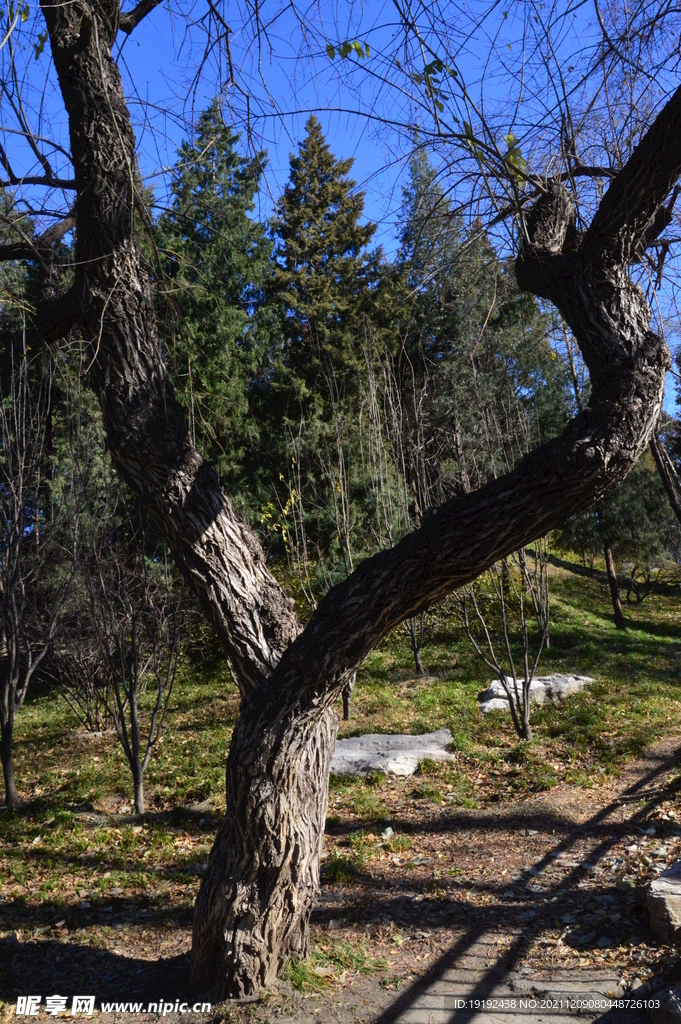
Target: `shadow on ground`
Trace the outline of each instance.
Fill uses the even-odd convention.
[[[499,884],[480,882],[476,887],[494,899],[494,905],[472,908],[461,902],[437,900],[422,883],[417,913],[424,923],[448,926],[457,933],[452,945],[422,974],[396,995],[380,990],[372,1007],[365,1002],[363,1019],[385,1024],[420,1021],[423,1001],[432,995],[440,1009],[423,1018],[446,1024],[466,1024],[471,1021],[511,1021],[516,1017],[481,1013],[475,1002],[489,998],[496,992],[517,986],[523,962],[537,934],[550,926],[559,912],[554,897],[562,911],[572,898],[585,900],[576,888],[585,875],[579,867],[542,888],[539,903],[536,880],[559,853],[566,853],[586,835],[597,841],[589,859],[596,864],[623,835],[642,830],[652,809],[680,791],[681,777],[660,781],[679,765],[679,748],[663,755],[648,754],[649,768],[613,800],[580,824],[520,810],[496,816],[483,812],[444,814],[428,824],[429,831],[517,829],[531,826],[556,832],[560,840],[514,881],[514,906],[506,906]],[[96,994],[98,1002],[190,1000],[199,995],[189,988],[189,953],[155,960],[151,946],[147,959],[50,938],[21,943],[13,935],[0,941],[0,995],[12,1003],[20,993]],[[346,905],[346,915],[357,928],[391,917],[399,924],[402,911],[413,921],[413,897],[376,884],[367,876],[364,884],[373,886],[373,897]],[[491,934],[506,927],[510,943],[498,952],[491,943],[478,971],[465,970],[466,957]],[[612,885],[590,890],[590,897],[627,903],[630,914],[642,903],[642,892],[617,892]],[[648,1019],[641,1011],[625,1012],[618,1008],[582,1019],[635,1024]],[[466,1006],[447,1005],[447,984],[457,985],[456,977],[465,979]],[[337,911],[322,899],[313,916],[313,925],[324,928]],[[535,906],[528,926],[522,925],[523,913],[517,902]],[[563,1020],[559,1015],[518,1015],[518,1020]],[[624,807],[634,812],[624,821],[609,820]],[[597,992],[598,980],[593,972],[583,985]],[[45,904],[45,919],[54,918],[58,907]],[[189,925],[186,907],[174,926]],[[303,1007],[290,1020],[308,1021]],[[455,896],[458,883],[452,878],[450,893]],[[531,977],[525,983],[528,994],[534,990]],[[578,933],[573,944],[585,949]],[[11,917],[13,908],[6,906],[2,910]],[[409,887],[418,892],[418,881]]]

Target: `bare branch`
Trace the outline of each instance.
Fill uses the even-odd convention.
[[[650,447],[672,508],[677,517],[681,522],[681,484],[674,467],[656,432],[650,439]]]
[[[153,11],[161,2],[161,0],[141,0],[132,11],[127,13],[121,13],[119,19],[119,30],[129,35],[145,17]]]
[[[596,262],[604,257],[613,262],[629,262],[661,205],[681,174],[681,87],[679,87],[639,143],[629,159],[610,186],[585,236],[580,249],[580,255],[584,264]]]

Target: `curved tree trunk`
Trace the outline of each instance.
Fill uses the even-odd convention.
[[[93,6],[81,0],[68,5],[43,0],[41,6],[48,28],[53,57],[68,116],[76,182],[76,281],[66,296],[60,296],[49,247],[64,231],[48,233],[39,242],[43,274],[38,315],[44,336],[54,341],[77,322],[92,346],[92,367],[98,389],[108,444],[119,473],[150,511],[218,634],[232,662],[242,696],[262,684],[299,631],[293,604],[269,573],[257,538],[235,515],[212,470],[190,443],[185,414],[175,397],[164,363],[155,321],[151,280],[133,238],[138,183],[133,132],[111,46],[116,34],[120,8],[115,0]],[[335,715],[330,711],[310,716],[304,734],[296,727],[297,760],[291,755],[285,762],[281,796],[264,784],[257,793],[258,809],[267,819],[258,832],[245,792],[238,814],[222,830],[219,878],[256,871],[257,888],[242,882],[228,892],[236,902],[232,968],[241,962],[248,977],[267,978],[294,951],[305,953],[310,908],[318,885],[319,848],[325,821],[329,763],[335,739]],[[267,927],[249,939],[247,922],[260,915],[271,902]],[[246,759],[254,776],[262,775],[256,745],[248,741]],[[227,927],[231,915],[223,913],[224,885],[218,882],[223,902],[212,900],[216,910],[211,920]],[[271,862],[272,887],[263,884],[261,863]],[[240,919],[237,908],[251,902],[259,911]],[[206,956],[210,959],[214,931],[206,928]],[[273,891],[289,871],[285,894]],[[37,258],[15,246],[14,258]]]
[[[228,652],[244,691],[264,681],[299,629],[293,607],[267,569],[257,538],[237,518],[220,488],[216,474],[190,443],[185,414],[175,397],[163,359],[155,319],[151,281],[132,234],[136,210],[142,208],[135,152],[135,141],[117,67],[110,53],[117,32],[120,4],[113,0],[93,6],[81,0],[66,5],[43,0],[41,7],[47,23],[54,62],[68,116],[76,184],[76,281],[65,302],[56,296],[52,279],[40,311],[45,333],[56,337],[64,327],[58,315],[74,310],[85,337],[92,341],[93,366],[110,450],[119,473],[149,509]]]
[[[271,979],[292,953],[305,951],[309,913],[315,894],[326,804],[328,768],[335,735],[333,704],[354,669],[390,629],[478,575],[492,563],[556,527],[622,481],[649,442],[660,413],[669,353],[663,341],[650,330],[650,312],[642,292],[630,281],[627,270],[649,225],[681,171],[681,90],[674,95],[610,187],[578,249],[573,201],[564,187],[550,184],[527,220],[527,238],[516,267],[519,286],[553,302],[571,327],[592,376],[592,398],[560,437],[531,452],[512,473],[426,514],[420,528],[392,549],[369,559],[327,595],[300,636],[292,606],[266,569],[257,540],[235,517],[212,472],[189,442],[185,418],[168,381],[154,319],[150,279],[134,242],[133,223],[137,185],[134,141],[119,75],[109,49],[118,27],[119,5],[113,0],[64,4],[42,0],[53,57],[68,114],[77,191],[77,272],[74,287],[66,298],[47,288],[39,313],[47,337],[56,338],[77,320],[92,342],[93,364],[110,448],[120,473],[146,503],[229,652],[245,696],[227,760],[227,809],[195,907],[192,971],[195,982],[223,994],[249,992]],[[35,258],[13,246],[14,258]]]
[[[306,956],[308,945],[309,916],[318,893],[320,856],[326,816],[330,762],[336,735],[336,713],[329,702],[317,700],[304,711],[291,708],[284,718],[274,719],[264,731],[260,715],[241,712],[233,737],[227,766],[227,791],[230,808],[218,832],[195,908],[192,953],[192,983],[200,989],[217,991],[218,997],[249,995],[272,982],[292,955]]]
[[[292,948],[289,937],[302,935],[300,919],[311,901],[306,887],[299,901],[291,898],[291,862],[318,844],[303,844],[289,809],[299,805],[300,767],[309,763],[300,736],[313,736],[315,724],[324,721],[350,670],[358,665],[391,628],[477,576],[491,564],[561,524],[570,515],[585,508],[623,480],[648,443],[660,415],[669,353],[664,341],[650,330],[650,312],[642,292],[628,279],[627,264],[647,224],[681,170],[681,133],[669,131],[681,113],[680,89],[610,188],[577,254],[562,253],[574,230],[575,213],[571,198],[563,186],[551,185],[527,219],[529,238],[516,264],[520,286],[555,302],[580,345],[593,380],[590,401],[560,437],[532,451],[512,473],[430,512],[419,528],[393,548],[364,561],[349,578],[331,590],[265,684],[244,701],[228,757],[226,817],[217,839],[195,908],[192,961],[193,981],[224,996],[250,993],[274,975]],[[277,836],[272,814],[278,804],[282,829]],[[308,766],[308,787],[314,785],[315,775]],[[305,857],[306,879],[315,876]]]

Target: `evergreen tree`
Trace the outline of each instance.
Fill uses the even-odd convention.
[[[337,573],[345,574],[353,567],[353,552],[365,551],[363,500],[365,496],[360,477],[358,382],[364,362],[365,337],[373,324],[382,317],[382,259],[380,250],[366,251],[377,225],[361,223],[365,198],[349,175],[353,161],[333,157],[317,119],[312,115],[306,123],[306,136],[290,160],[290,177],[277,206],[272,230],[276,241],[273,273],[267,293],[267,315],[273,323],[270,360],[254,392],[254,404],[263,439],[254,473],[259,476],[263,503],[275,493],[274,509],[297,515],[308,555],[308,541],[321,574],[316,590],[323,591]]]
[[[277,239],[274,281],[270,296],[279,311],[282,351],[278,372],[280,388],[303,402],[311,396],[330,372],[341,374],[357,364],[357,341],[378,277],[378,253],[366,254],[365,250],[376,230],[376,224],[359,224],[364,208],[364,193],[356,191],[356,182],[348,177],[353,159],[337,160],[333,155],[313,114],[306,123],[306,135],[296,156],[290,157],[290,177],[277,207],[274,230]]]
[[[257,366],[263,335],[262,318],[257,314],[261,291],[269,271],[272,246],[262,225],[250,216],[266,160],[263,152],[248,160],[237,153],[238,136],[222,122],[218,104],[215,100],[199,119],[194,142],[185,141],[180,149],[172,183],[171,208],[159,219],[158,234],[165,265],[166,281],[162,292],[163,312],[167,325],[167,344],[179,394],[190,412],[190,425],[198,445],[223,474],[238,474],[245,450],[252,439],[253,424],[248,415],[248,388]]]
[[[401,265],[413,300],[396,377],[403,396],[404,421],[410,424],[415,478],[411,485],[416,502],[426,506],[442,501],[449,494],[469,490],[509,468],[537,442],[560,431],[566,422],[567,369],[551,347],[552,320],[543,312],[534,298],[519,291],[512,267],[499,259],[489,238],[475,224],[468,230],[438,183],[436,171],[421,151],[411,159],[409,180],[405,188],[401,222]],[[416,393],[428,394],[428,402],[418,407],[419,423],[415,423]]]

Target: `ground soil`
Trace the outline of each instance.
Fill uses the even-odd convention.
[[[550,998],[627,998],[634,988],[639,1001],[659,996],[663,974],[673,972],[678,953],[650,933],[645,906],[645,887],[658,871],[681,856],[681,737],[676,736],[650,748],[644,757],[590,789],[564,785],[528,798],[491,802],[477,809],[439,805],[418,797],[413,780],[383,780],[381,797],[394,837],[381,838],[387,819],[362,828],[349,810],[335,807],[326,836],[322,892],[312,920],[313,955],[307,965],[297,965],[277,989],[250,1003],[226,1003],[212,1009],[210,1017],[166,1014],[168,1020],[309,1022],[327,1018],[344,1022],[507,1021],[503,1006],[458,1007],[452,999],[523,998],[542,1002],[521,1017],[532,1021],[574,1019],[575,1011],[560,1017],[544,1006]],[[171,1000],[185,998],[191,933],[191,892],[181,906],[164,913],[131,915],[127,907],[109,909],[107,940],[97,947],[78,941],[44,909],[44,924],[15,934],[11,900],[0,905],[0,994],[6,1001],[4,1014],[12,1016],[17,994],[96,991],[99,1000]],[[635,1021],[647,1019],[643,1009],[610,1010],[604,1005],[584,1012],[589,1020]],[[134,1013],[97,1014],[102,1021],[149,1019]]]

